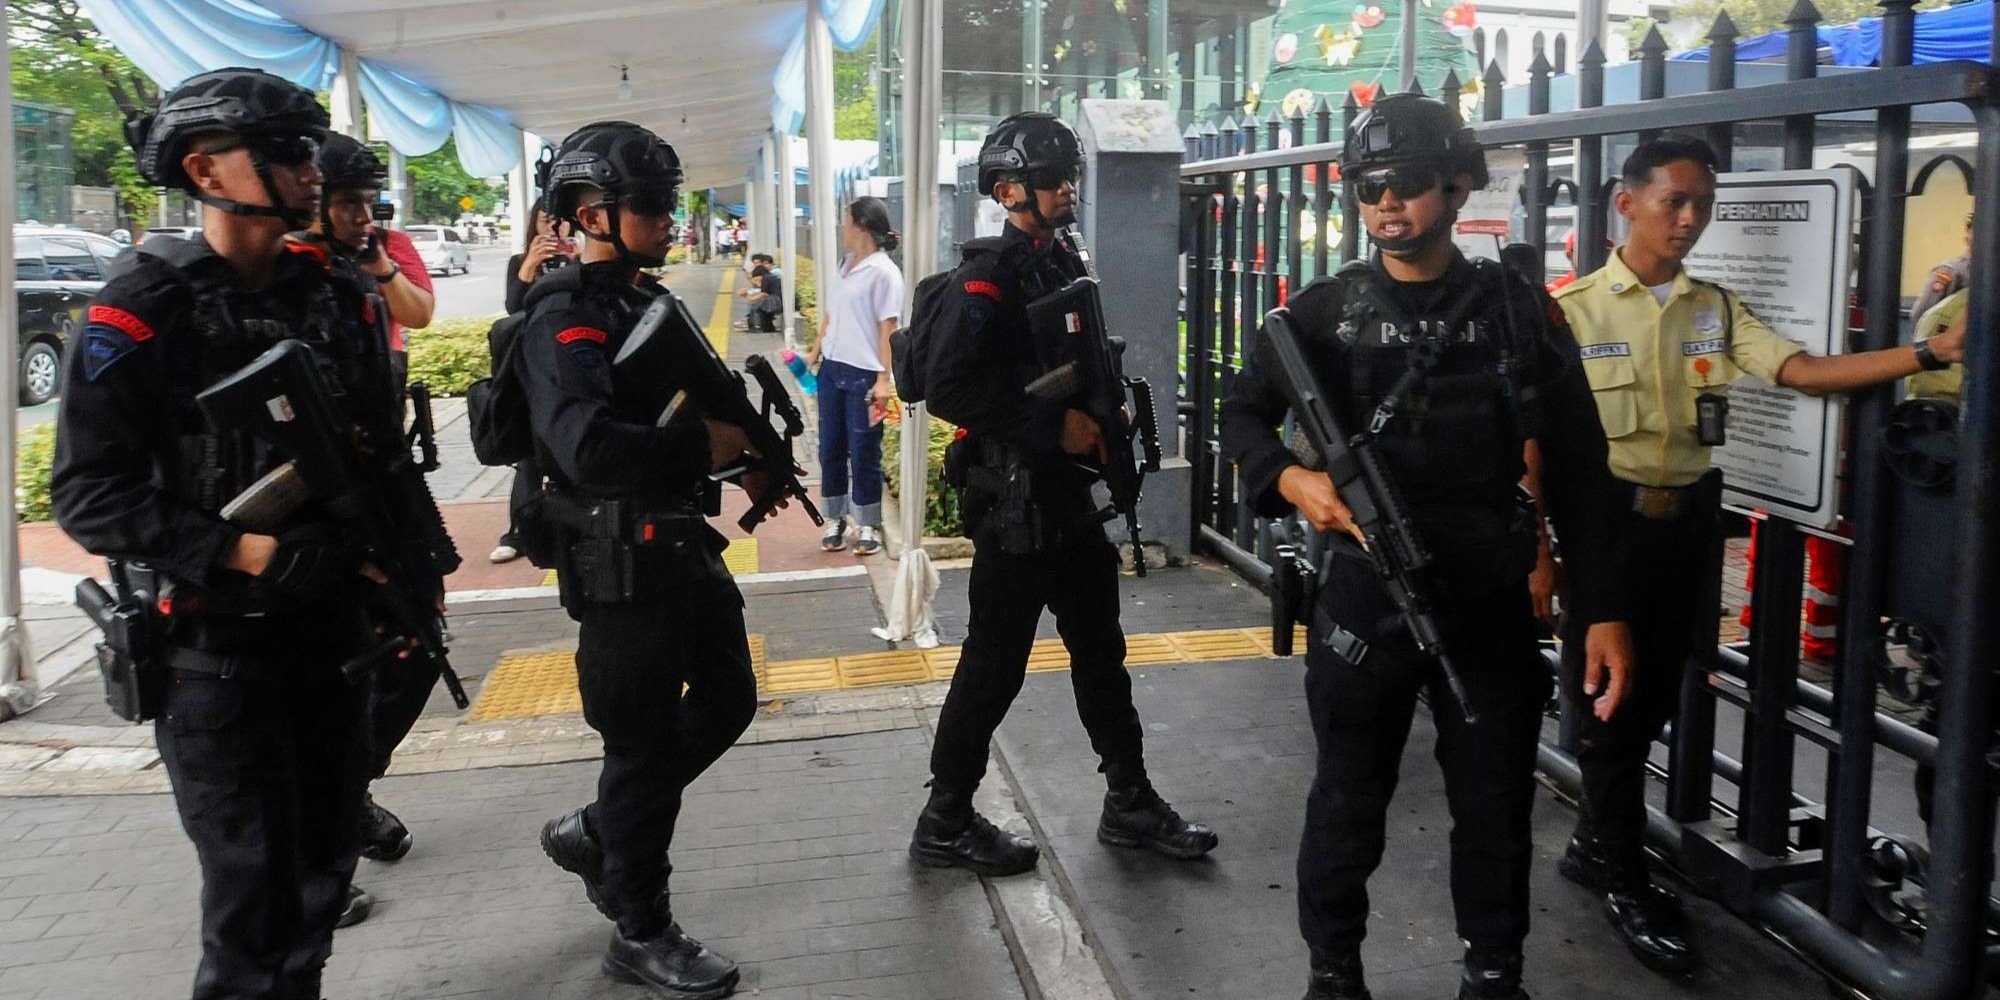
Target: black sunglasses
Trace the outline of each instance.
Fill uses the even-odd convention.
[[[201,152],[207,155],[216,155],[246,147],[269,163],[289,167],[302,165],[316,159],[319,149],[319,142],[310,136],[300,135],[268,135],[260,134],[203,147]]]
[[[623,205],[634,214],[645,216],[663,216],[672,214],[678,200],[678,191],[670,187],[642,187],[624,193],[620,199]]]
[[[1400,199],[1407,200],[1423,195],[1437,186],[1440,180],[1440,172],[1432,167],[1417,165],[1405,165],[1365,171],[1350,180],[1358,203],[1366,205],[1376,205],[1386,193],[1392,192]]]
[[[1080,181],[1081,166],[1077,164],[1038,167],[1023,174],[1023,182],[1030,188],[1036,190],[1056,190],[1066,183],[1075,185]]]

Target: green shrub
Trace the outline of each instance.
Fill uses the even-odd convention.
[[[497,316],[450,319],[437,321],[425,329],[406,331],[410,382],[425,381],[434,396],[460,396],[471,382],[489,375],[491,367],[486,334],[493,323],[501,317]]]
[[[795,308],[799,310],[814,310],[817,304],[816,281],[816,267],[812,259],[798,255],[795,259],[797,274],[792,276],[794,287]]]
[[[20,436],[17,449],[16,488],[17,518],[22,522],[45,521],[52,518],[50,490],[56,436],[54,423],[46,423],[24,431]]]
[[[951,537],[961,535],[964,529],[959,492],[943,480],[943,454],[958,428],[932,416],[929,425],[929,482],[927,487],[923,532],[928,537]],[[886,488],[901,500],[900,465],[902,421],[901,407],[898,403],[891,412],[896,417],[884,426],[882,463],[885,471]]]

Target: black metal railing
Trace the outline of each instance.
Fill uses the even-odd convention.
[[[1991,898],[1993,698],[2000,547],[1991,512],[2000,509],[2000,345],[1976,335],[1967,356],[1948,532],[1931,527],[1932,559],[1956,559],[1947,594],[1912,594],[1892,565],[1898,548],[1923,544],[1882,444],[1895,393],[1888,385],[1851,394],[1847,411],[1850,564],[1841,624],[1842,652],[1829,686],[1801,679],[1798,639],[1806,530],[1774,516],[1759,528],[1752,632],[1744,644],[1703,643],[1685,676],[1679,720],[1667,735],[1666,808],[1653,813],[1652,846],[1738,913],[1772,929],[1824,969],[1875,997],[1924,1000],[1974,996],[2000,952],[2000,902]],[[1811,168],[1820,116],[1873,114],[1875,164],[1864,181],[1858,302],[1868,317],[1852,348],[1889,348],[1900,338],[1905,198],[1921,191],[1933,167],[1909,179],[1912,109],[1953,103],[1969,110],[1978,139],[1975,162],[1953,164],[1985,185],[2000,177],[2000,87],[1988,62],[1912,64],[1914,0],[1882,0],[1882,53],[1876,69],[1819,75],[1815,8],[1801,0],[1789,15],[1785,82],[1737,89],[1736,28],[1723,14],[1709,31],[1708,92],[1667,97],[1666,45],[1655,30],[1641,44],[1637,102],[1604,106],[1604,55],[1593,45],[1577,59],[1575,110],[1550,114],[1552,67],[1538,56],[1529,71],[1526,117],[1504,119],[1499,65],[1486,68],[1477,134],[1488,149],[1521,153],[1524,239],[1543,251],[1558,188],[1573,197],[1579,273],[1602,265],[1613,181],[1604,162],[1605,139],[1681,129],[1706,136],[1727,169],[1744,123],[1778,123],[1785,168]],[[1198,543],[1259,583],[1268,582],[1268,534],[1219,451],[1216,410],[1263,315],[1298,287],[1362,253],[1356,205],[1333,180],[1335,110],[1323,100],[1286,118],[1246,116],[1187,130],[1183,184],[1193,222],[1186,266],[1185,452],[1194,466],[1192,522]],[[1878,708],[1877,685],[1887,619],[1936,621],[1941,676],[1933,736]],[[1870,827],[1878,748],[1935,769],[1935,808],[1926,839]],[[2000,198],[1975,199],[1968,328],[1989,333],[2000,326]],[[1796,789],[1794,763],[1801,751],[1827,754],[1827,783],[1820,802]],[[1743,744],[1735,757],[1716,744],[1717,707],[1726,703],[1742,714]],[[1575,789],[1576,765],[1559,740],[1541,751],[1545,773]],[[1575,143],[1569,177],[1550,181],[1550,147]],[[1723,558],[1720,544],[1711,554],[1711,586],[1719,600]],[[1338,112],[1344,128],[1360,110],[1351,94]],[[1455,73],[1438,90],[1454,102],[1463,88]],[[1895,901],[1897,888],[1922,896],[1920,908]],[[1717,778],[1734,787],[1733,796],[1718,796]]]

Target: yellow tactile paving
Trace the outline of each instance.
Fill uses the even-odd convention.
[[[769,664],[766,671],[767,679],[763,687],[763,694],[781,694],[833,690],[838,688],[838,672],[835,658],[814,659],[783,661]]]
[[[1171,632],[1164,637],[1184,652],[1190,661],[1204,661],[1251,658],[1269,655],[1268,644],[1262,645],[1252,638],[1248,629]]]
[[[932,679],[922,651],[911,649],[840,656],[836,661],[842,688],[923,682]]]
[[[723,562],[733,576],[742,576],[758,572],[759,552],[758,540],[754,538],[731,539],[722,555]]]
[[[1126,666],[1133,666],[1183,662],[1189,659],[1167,635],[1136,635],[1126,637]]]
[[[482,684],[478,697],[468,713],[467,720],[473,722],[581,712],[581,699],[578,691],[573,651],[504,655]]]
[[[557,586],[557,571],[552,568],[544,572],[540,585],[544,587],[552,587]]]
[[[782,695],[952,679],[962,650],[960,646],[901,650],[770,662],[764,635],[752,633],[747,640],[760,693]],[[514,654],[502,657],[481,688],[467,720],[476,722],[581,711],[572,652]],[[1127,667],[1272,657],[1268,628],[1209,630],[1127,636]],[[1037,672],[1069,669],[1069,654],[1058,638],[1037,641],[1031,649],[1027,670]],[[1303,653],[1306,637],[1303,625],[1295,631],[1295,648]]]
[[[1069,669],[1070,664],[1070,656],[1066,648],[1059,639],[1046,639],[1034,642],[1028,658],[1027,670],[1033,672]]]

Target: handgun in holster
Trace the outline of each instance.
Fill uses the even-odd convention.
[[[1014,448],[998,442],[978,441],[978,460],[965,468],[966,488],[993,497],[992,505],[982,518],[982,528],[1005,555],[1032,555],[1042,551],[1048,542],[1041,505],[1033,498],[1033,470]]]
[[[156,717],[165,688],[166,670],[160,647],[165,632],[163,616],[156,613],[157,602],[171,598],[159,592],[164,579],[148,567],[111,561],[113,585],[120,595],[115,598],[96,579],[86,578],[75,586],[76,603],[102,632],[103,640],[95,645],[96,662],[104,685],[106,702],[116,716],[131,723],[143,723]]]
[[[567,589],[572,587],[579,598],[596,603],[624,603],[636,597],[636,575],[635,543],[626,537],[629,522],[628,501],[615,499],[591,500],[552,493],[545,497],[541,509],[560,537],[558,580]]]
[[[1271,615],[1271,636],[1274,655],[1286,658],[1294,653],[1294,629],[1297,624],[1310,621],[1317,600],[1318,572],[1311,558],[1309,544],[1279,522],[1272,525],[1277,538],[1272,550]]]

